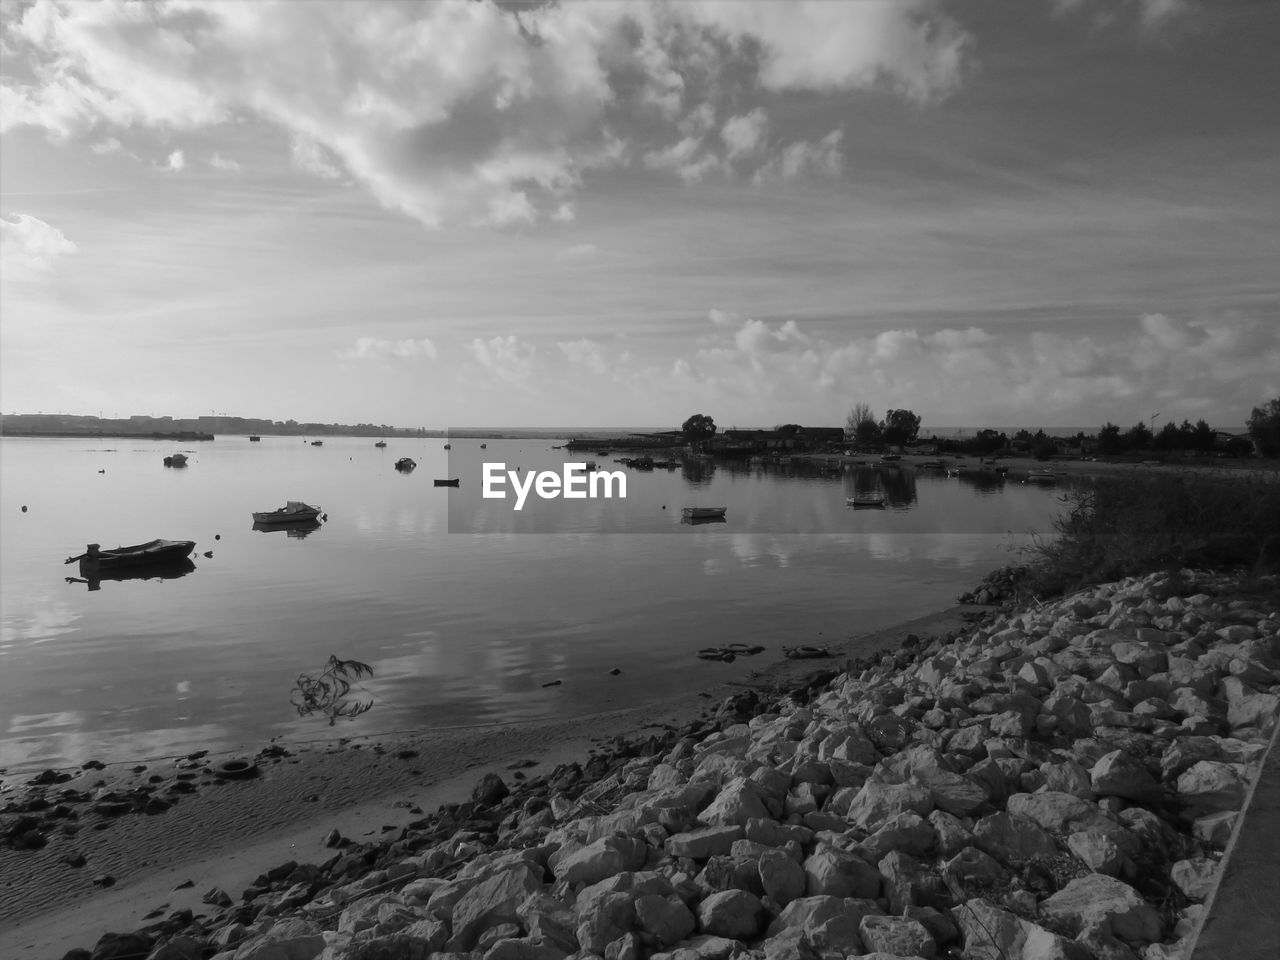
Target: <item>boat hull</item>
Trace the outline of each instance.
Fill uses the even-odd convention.
[[[709,520],[726,519],[727,508],[697,507],[687,507],[682,509],[682,518],[688,520]]]
[[[255,524],[290,524],[314,521],[321,515],[321,508],[301,503],[296,504],[292,503],[273,511],[252,513]]]
[[[82,568],[95,569],[100,572],[127,569],[139,569],[149,567],[160,567],[172,564],[180,564],[189,558],[195,547],[195,541],[170,541],[159,539],[145,543],[118,547],[107,550],[90,551],[80,559]]]
[[[459,487],[460,483],[460,478],[454,478],[452,479],[436,479],[432,482],[435,487]]]

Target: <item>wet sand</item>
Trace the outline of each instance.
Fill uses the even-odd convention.
[[[561,720],[302,744],[273,743],[257,760],[260,775],[250,779],[220,781],[201,771],[215,769],[227,756],[153,763],[137,773],[132,768],[91,770],[46,790],[131,788],[158,776],[162,785],[185,773],[196,788],[164,812],[104,817],[82,805],[74,834],[53,833],[47,846],[37,850],[0,849],[0,957],[57,958],[73,947],[92,947],[102,933],[129,931],[176,910],[211,913],[201,898],[214,886],[236,898],[262,872],[286,861],[321,863],[335,853],[323,843],[330,830],[365,842],[401,828],[444,803],[464,801],[481,775],[492,770],[507,780],[547,773],[558,763],[585,759],[593,746],[621,737],[640,737],[694,720],[726,697],[745,688],[786,689],[817,672],[841,668],[847,659],[899,649],[909,634],[932,635],[959,629],[977,607],[950,607],[871,633],[826,642],[832,658],[788,661],[777,645],[751,661],[752,672],[744,679],[714,683],[701,692],[666,701]],[[30,773],[3,781],[5,801],[26,792]],[[65,862],[74,851],[85,857],[82,867]],[[102,876],[112,877],[111,886],[101,886]]]

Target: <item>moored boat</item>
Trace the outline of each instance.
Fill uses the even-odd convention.
[[[412,458],[406,457],[402,457],[395,462],[395,469],[402,472],[410,472],[416,468],[417,464]]]
[[[310,441],[310,445],[314,447],[319,447],[323,445],[323,441],[316,440],[318,441]]]
[[[83,565],[103,569],[134,568],[175,564],[187,559],[194,550],[195,541],[173,541],[158,539],[143,543],[104,550],[96,543],[88,544],[84,554],[67,558],[66,563],[79,561]]]
[[[726,519],[727,507],[702,507],[693,506],[682,508],[682,519],[691,520],[705,520]]]
[[[373,445],[377,448],[385,448],[387,445],[386,441],[380,440]]]
[[[273,511],[259,512],[253,512],[254,523],[266,524],[281,523],[295,523],[314,520],[321,515],[321,508],[298,501],[287,501],[286,505]]]
[[[183,467],[187,465],[188,458],[186,454],[178,453],[163,458],[164,466],[171,467]]]
[[[261,442],[261,436],[257,435],[250,435],[247,439],[251,442]]]
[[[434,486],[439,487],[459,487],[460,482],[460,478],[445,479],[437,478],[433,482]]]
[[[887,497],[880,495],[859,495],[846,498],[846,505],[855,509],[862,508],[882,508],[886,506],[887,502]]]
[[[1053,471],[1036,469],[1029,471],[1027,478],[1027,482],[1047,485],[1057,483],[1057,476]]]

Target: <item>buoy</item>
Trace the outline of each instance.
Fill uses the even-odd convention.
[[[220,535],[215,535],[215,541],[221,540],[220,539]]]
[[[28,512],[28,506],[24,504],[21,508],[21,511],[24,513]]]

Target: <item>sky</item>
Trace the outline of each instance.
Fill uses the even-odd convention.
[[[1280,390],[1280,8],[1273,0],[716,0],[538,3],[173,0],[152,3],[0,0],[0,411],[234,416],[410,426],[676,425],[697,411],[727,426],[840,425],[854,403],[915,410],[929,426],[1081,426],[1189,419],[1236,427]]]

